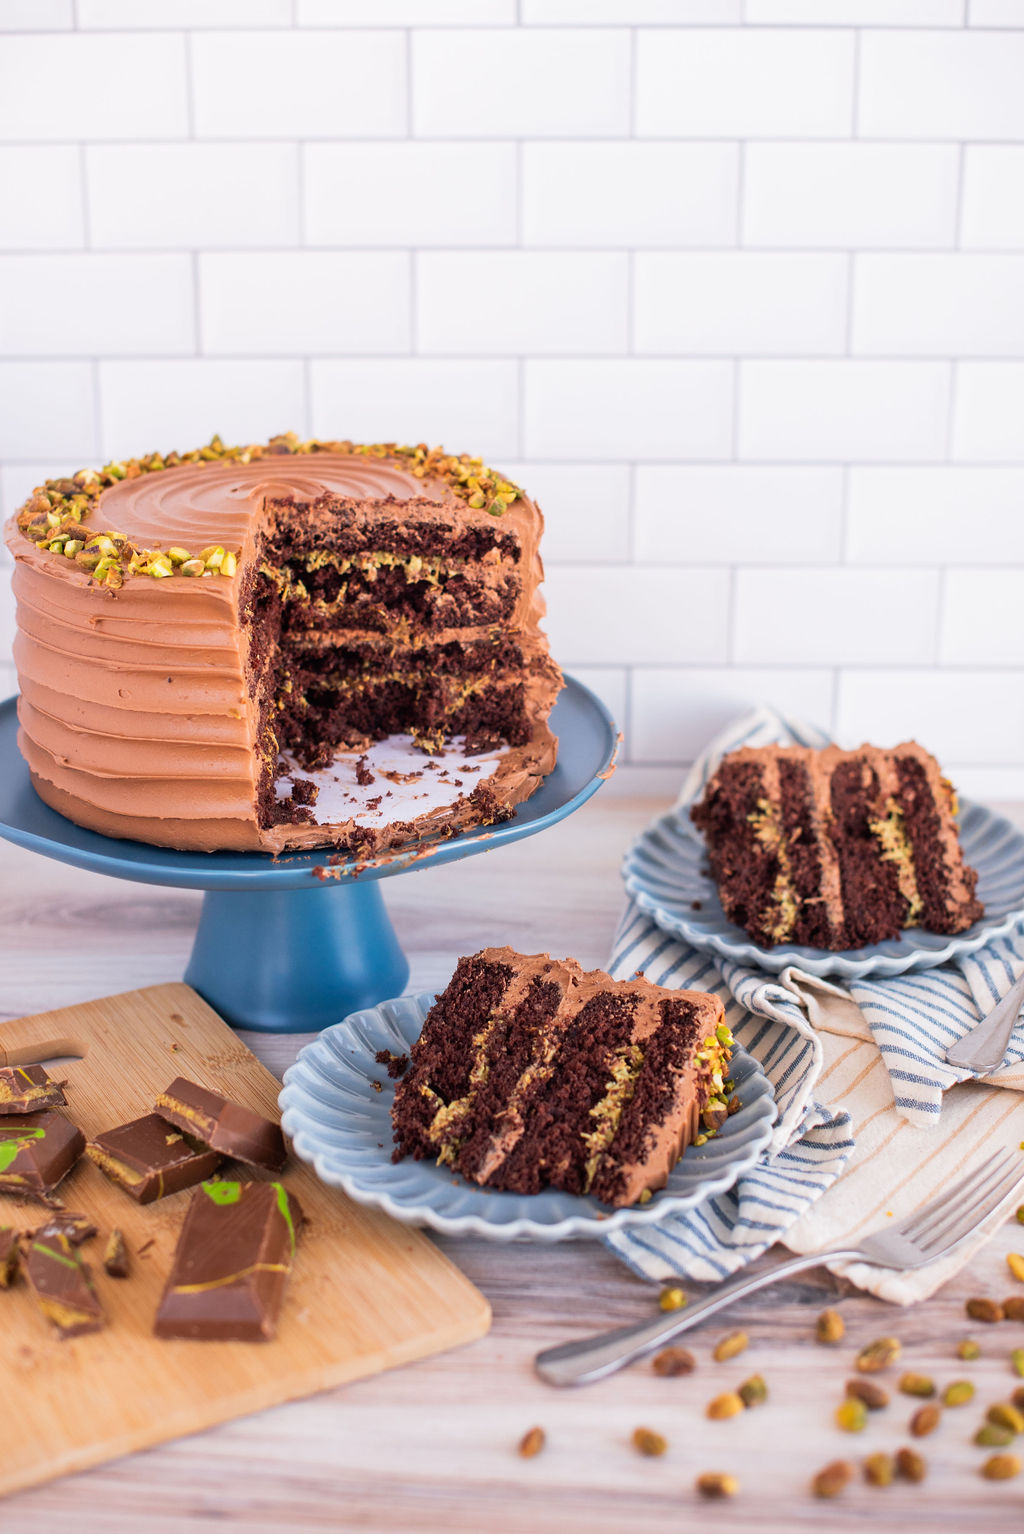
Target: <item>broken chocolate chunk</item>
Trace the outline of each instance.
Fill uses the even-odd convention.
[[[111,1232],[105,1247],[103,1259],[103,1267],[109,1276],[117,1278],[125,1278],[129,1277],[130,1267],[128,1252],[123,1234],[120,1229],[115,1228]]]
[[[59,1234],[63,1234],[73,1246],[78,1247],[97,1235],[98,1227],[84,1214],[61,1210],[52,1214],[41,1227],[31,1233],[34,1238]]]
[[[157,1337],[202,1340],[266,1341],[272,1340],[292,1263],[301,1213],[297,1200],[289,1195],[281,1183],[219,1181],[205,1184],[194,1194],[175,1252],[171,1272],[159,1306],[154,1329]]]
[[[25,1194],[40,1198],[51,1193],[82,1154],[85,1146],[84,1136],[77,1127],[56,1113],[46,1112],[32,1115],[11,1115],[0,1119],[0,1191]]]
[[[221,1156],[217,1152],[195,1144],[158,1114],[151,1113],[98,1135],[86,1145],[86,1155],[112,1180],[117,1183],[140,1204],[146,1204],[201,1182],[210,1177],[221,1163]]]
[[[52,1080],[42,1066],[31,1065],[22,1067],[0,1067],[0,1115],[24,1114],[66,1105],[63,1084]]]
[[[287,1152],[280,1125],[266,1119],[257,1113],[179,1076],[156,1100],[156,1111],[160,1116],[204,1145],[225,1155],[271,1171],[278,1171],[284,1166]]]
[[[29,1243],[25,1260],[26,1275],[40,1309],[63,1339],[101,1330],[104,1322],[103,1312],[93,1286],[89,1269],[65,1235],[58,1232],[51,1235],[36,1235]]]
[[[0,1289],[9,1288],[17,1281],[20,1265],[20,1255],[16,1232],[10,1227],[0,1227]]]

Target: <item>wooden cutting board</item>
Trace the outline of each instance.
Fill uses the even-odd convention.
[[[0,1397],[7,1405],[0,1443],[0,1495],[476,1339],[489,1330],[490,1305],[465,1277],[419,1232],[351,1202],[292,1156],[281,1178],[307,1215],[275,1340],[265,1344],[160,1341],[152,1336],[153,1319],[192,1189],[141,1207],[84,1158],[58,1189],[66,1209],[89,1214],[101,1234],[83,1248],[109,1321],[103,1332],[66,1341],[56,1340],[23,1281],[0,1296]],[[166,984],[0,1024],[0,1064],[22,1064],[78,1055],[52,1073],[67,1080],[65,1113],[88,1137],[152,1110],[155,1095],[181,1074],[276,1119],[279,1083],[203,1000],[185,984]],[[123,1229],[134,1262],[130,1279],[114,1280],[101,1270],[103,1240],[113,1225]],[[31,1230],[45,1217],[44,1207],[0,1194],[0,1223]]]

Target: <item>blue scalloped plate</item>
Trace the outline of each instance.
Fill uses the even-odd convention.
[[[689,806],[678,806],[655,821],[636,840],[623,862],[623,880],[632,899],[665,931],[698,948],[745,966],[777,973],[791,965],[815,976],[855,979],[871,975],[888,976],[934,967],[958,956],[976,951],[993,939],[1008,934],[1024,920],[1024,834],[1002,816],[984,806],[961,801],[960,836],[966,861],[979,872],[977,892],[986,909],[983,918],[961,933],[951,936],[909,928],[896,939],[854,950],[834,952],[789,944],[764,949],[725,916],[713,881],[707,873],[704,842],[689,820]]]
[[[391,1108],[395,1085],[375,1059],[377,1052],[408,1053],[435,998],[430,993],[400,998],[354,1013],[307,1045],[286,1073],[279,1100],[284,1130],[292,1137],[295,1154],[312,1165],[323,1182],[339,1188],[358,1203],[377,1207],[404,1223],[428,1226],[447,1235],[473,1234],[500,1242],[520,1238],[551,1243],[573,1237],[604,1237],[628,1226],[650,1225],[670,1214],[687,1210],[726,1190],[758,1159],[770,1139],[776,1108],[772,1089],[754,1058],[736,1047],[731,1072],[743,1105],[703,1147],[689,1147],[671,1174],[667,1186],[644,1205],[614,1210],[591,1199],[549,1190],[530,1197],[472,1186],[435,1163],[410,1159],[392,1164]]]

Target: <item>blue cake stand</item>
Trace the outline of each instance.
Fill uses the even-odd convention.
[[[380,880],[417,869],[451,862],[537,833],[567,817],[595,793],[614,765],[618,731],[604,705],[583,685],[569,677],[549,721],[559,740],[559,763],[533,796],[505,823],[462,833],[449,841],[423,843],[375,861],[328,864],[329,849],[275,857],[259,853],[190,853],[111,838],[86,830],[47,807],[36,794],[17,744],[16,699],[0,703],[0,837],[68,864],[126,880],[205,891],[199,924],[185,978],[233,1026],[263,1031],[316,1032],[354,1011],[403,993],[410,970],[382,901]]]

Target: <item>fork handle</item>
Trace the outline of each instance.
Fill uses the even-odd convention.
[[[822,1264],[826,1260],[859,1257],[857,1250],[837,1250],[794,1257],[756,1274],[740,1278],[724,1285],[710,1296],[688,1306],[680,1313],[662,1314],[651,1320],[581,1339],[542,1351],[535,1358],[535,1371],[549,1384],[562,1387],[593,1382],[620,1369],[729,1305],[782,1279]]]

